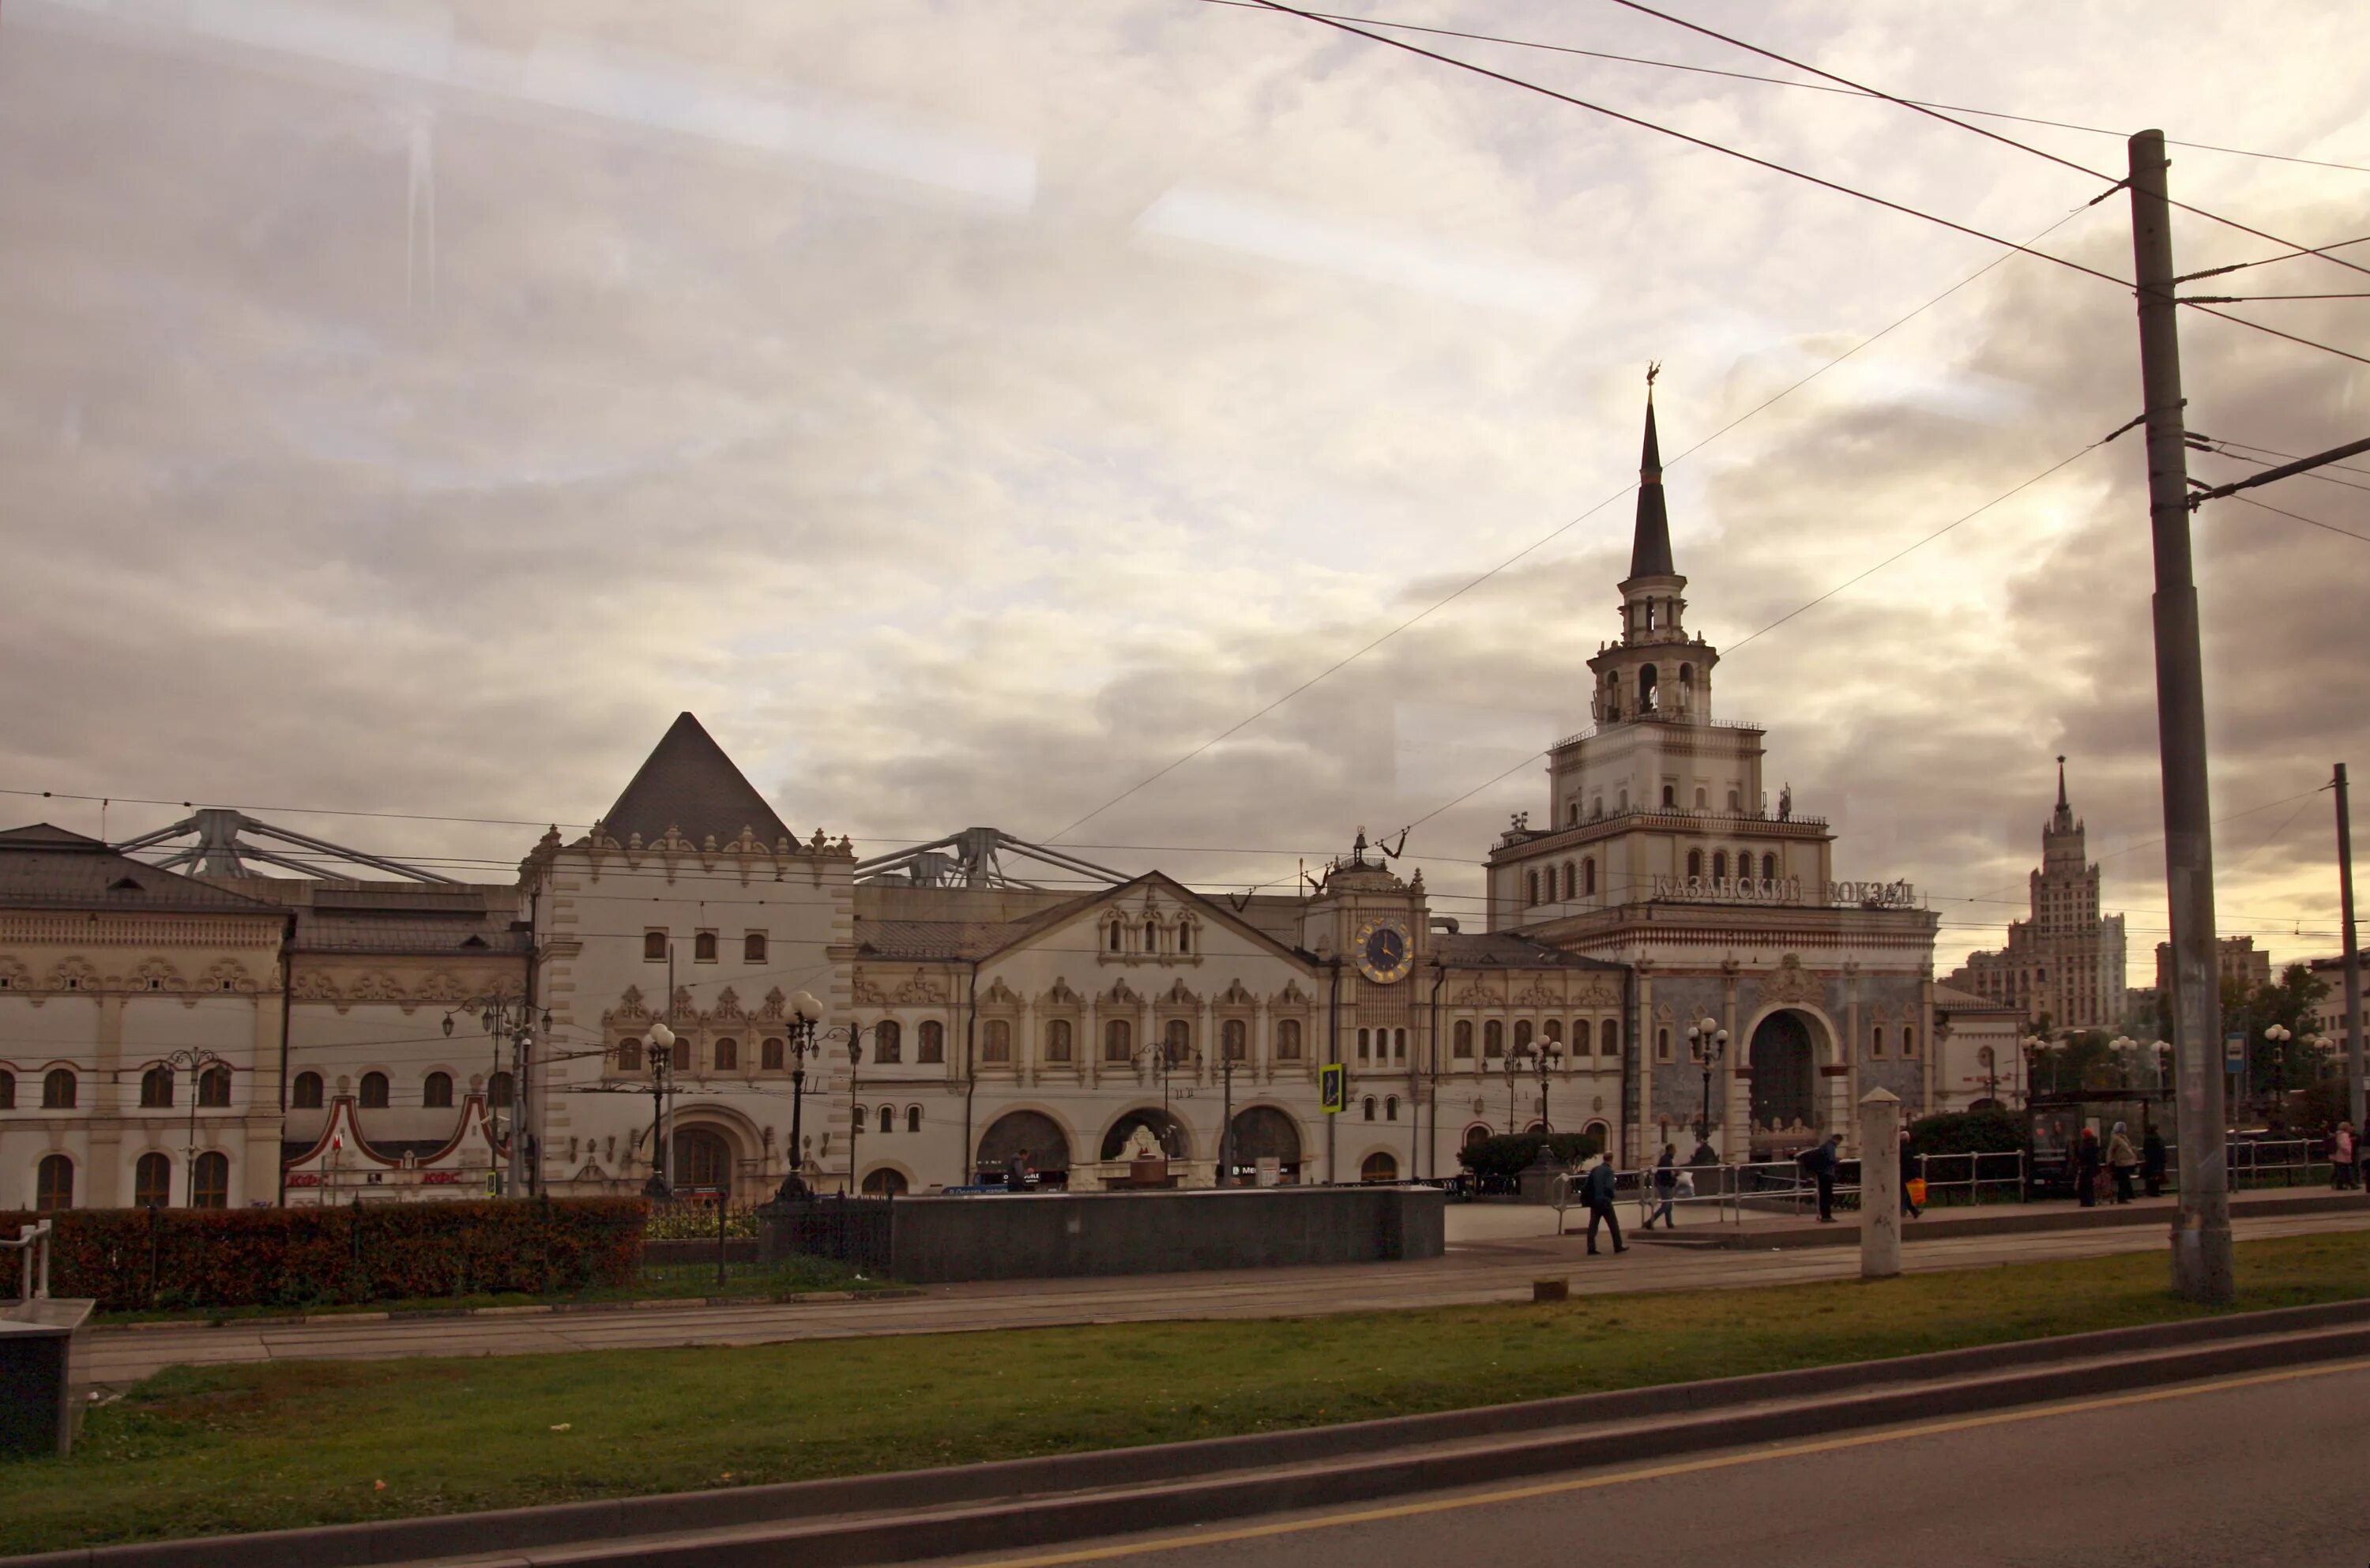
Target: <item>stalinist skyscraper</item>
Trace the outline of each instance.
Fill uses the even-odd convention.
[[[2066,790],[2064,756],[2059,756],[2058,795],[2054,813],[2042,835],[2043,862],[2030,876],[2030,915],[2010,925],[2004,949],[1976,952],[1944,983],[1993,1000],[2021,1007],[2033,1022],[2046,1017],[2055,1027],[2102,1030],[2121,1027],[2125,1003],[2126,936],[2123,916],[2100,914],[2100,866],[2087,859],[2086,825],[2073,815]]]

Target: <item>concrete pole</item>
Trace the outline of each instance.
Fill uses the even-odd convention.
[[[1861,1242],[1862,1278],[1886,1278],[1900,1274],[1902,1244],[1898,1148],[1902,1112],[1898,1097],[1881,1087],[1869,1092],[1859,1102]]]
[[[2235,1296],[2234,1258],[2229,1223],[2224,1086],[2219,1059],[2220,1023],[2207,760],[2197,596],[2192,574],[2176,302],[2163,134],[2146,130],[2130,138],[2129,161],[2155,579],[2153,605],[2165,846],[2174,976],[2174,1044],[2180,1090],[2177,1104],[2180,1198],[2171,1235],[2173,1288],[2190,1300],[2221,1304]]]
[[[2335,764],[2333,777],[2341,891],[2343,992],[2346,1011],[2349,1110],[2358,1145],[2364,1135],[2365,1100],[2364,1036],[2361,980],[2355,921],[2350,829],[2349,790],[2346,764]]]

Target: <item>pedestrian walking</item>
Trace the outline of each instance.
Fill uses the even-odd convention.
[[[2147,1197],[2155,1198],[2162,1195],[2168,1162],[2168,1150],[2160,1131],[2151,1123],[2145,1131],[2142,1147],[2142,1168]]]
[[[1674,1143],[1666,1143],[1662,1147],[1653,1172],[1653,1190],[1657,1202],[1640,1229],[1651,1230],[1658,1218],[1662,1222],[1666,1229],[1675,1229],[1673,1203],[1677,1181]]]
[[[2125,1123],[2118,1121],[2113,1126],[2106,1155],[2107,1162],[2112,1177],[2115,1204],[2128,1205],[2134,1198],[2133,1182],[2139,1158],[2128,1136]]]
[[[1587,1231],[1587,1251],[1590,1255],[1598,1254],[1597,1237],[1600,1223],[1609,1229],[1614,1251],[1617,1254],[1626,1251],[1615,1206],[1616,1173],[1608,1159],[1600,1155],[1585,1174],[1582,1184],[1582,1197],[1589,1213]]]
[[[2337,1190],[2349,1190],[2355,1184],[2358,1176],[2356,1142],[2351,1121],[2341,1121],[2330,1140],[2332,1168],[2332,1186]]]
[[[1835,1182],[1841,1160],[1840,1152],[1841,1133],[1833,1133],[1824,1141],[1798,1156],[1799,1162],[1813,1178],[1816,1186],[1819,1223],[1834,1223],[1833,1208]]]
[[[2075,1164],[2078,1203],[2082,1208],[2095,1207],[2104,1156],[2095,1128],[2085,1126],[2077,1141]]]
[[[1904,1128],[1900,1135],[1898,1149],[1898,1167],[1901,1211],[1910,1218],[1922,1217],[1922,1207],[1925,1197],[1925,1185],[1916,1157],[1914,1153],[1908,1131]]]

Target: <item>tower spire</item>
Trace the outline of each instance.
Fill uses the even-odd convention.
[[[1659,373],[1659,363],[1652,363],[1647,371],[1647,405],[1632,555],[1628,577],[1675,576],[1670,542],[1652,396],[1653,383]]]
[[[2058,792],[2053,822],[2053,831],[2063,833],[2071,831],[2075,824],[2066,788],[2065,767],[2067,758],[2061,754],[2057,758],[2058,769]]]

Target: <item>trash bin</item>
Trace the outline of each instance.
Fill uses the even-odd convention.
[[[96,1303],[87,1299],[33,1298],[12,1303],[0,1317],[0,1455],[14,1457],[63,1457],[69,1452],[86,1398],[85,1325]]]

